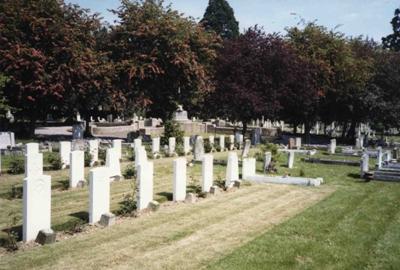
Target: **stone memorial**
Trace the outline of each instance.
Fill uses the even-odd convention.
[[[190,154],[191,150],[190,141],[190,137],[185,137],[183,138],[184,142],[184,154],[186,155]]]
[[[383,154],[382,147],[378,147],[377,150],[378,150],[377,163],[377,167],[378,169],[382,169],[383,158]]]
[[[212,135],[210,135],[209,138],[209,142],[212,147],[214,147],[215,141],[215,137]]]
[[[173,120],[179,122],[186,122],[191,121],[188,119],[188,115],[187,111],[184,110],[182,105],[179,105],[177,111],[174,113]]]
[[[73,124],[72,129],[72,139],[75,140],[83,140],[84,136],[85,127],[85,123],[83,122],[77,122]]]
[[[251,145],[251,141],[250,140],[246,140],[245,143],[242,153],[242,158],[244,158],[248,157],[250,150]]]
[[[297,137],[295,143],[297,150],[300,150],[302,146],[302,138],[301,137]]]
[[[23,181],[23,242],[28,242],[36,239],[41,230],[51,230],[51,176],[45,175],[26,178]]]
[[[220,135],[219,138],[219,144],[221,151],[221,152],[225,151],[225,137],[224,135]]]
[[[200,162],[203,160],[204,152],[205,154],[204,146],[204,142],[202,137],[201,136],[197,136],[195,143],[194,154],[194,160]]]
[[[142,146],[142,140],[139,138],[138,138],[134,140],[134,149],[138,149],[137,148]],[[155,138],[153,139],[158,139],[158,142],[160,142],[160,138]],[[158,143],[158,145],[159,147],[160,143]],[[158,148],[158,152],[159,152],[159,148]]]
[[[261,143],[261,141],[262,129],[258,127],[256,128],[252,131],[251,141],[252,145],[257,145]]]
[[[232,151],[234,150],[235,146],[235,139],[234,135],[230,135],[229,138],[229,150]]]
[[[225,186],[226,188],[230,188],[233,187],[234,183],[234,182],[239,180],[239,166],[238,157],[236,152],[229,152],[228,157],[226,172],[226,179]]]
[[[364,177],[369,171],[369,155],[366,153],[364,153],[361,158],[361,178],[365,178]]]
[[[294,138],[290,138],[288,144],[288,149],[291,149],[289,150],[294,149],[295,149],[296,145],[295,139]]]
[[[114,148],[116,150],[117,154],[119,160],[121,160],[122,156],[122,140],[117,139],[112,141],[112,148]]]
[[[335,154],[336,152],[336,139],[331,139],[329,146],[329,153],[331,154]]]
[[[202,192],[204,192],[209,193],[211,188],[213,185],[213,155],[209,154],[205,154],[203,157],[202,166]]]
[[[179,158],[174,160],[173,164],[174,164],[173,185],[173,201],[177,202],[180,201],[185,201],[186,197],[186,177],[187,179],[186,173],[187,169],[186,168],[186,158]]]
[[[82,151],[72,151],[70,154],[70,165],[69,184],[70,188],[75,188],[84,186],[85,182],[84,175],[84,152]]]
[[[42,176],[43,174],[43,154],[39,152],[39,144],[35,143],[29,143],[25,145],[25,157],[24,155],[25,163],[25,178],[31,178],[35,179]]]
[[[289,151],[288,154],[288,168],[291,169],[292,169],[294,165],[294,161],[295,153],[294,151]]]
[[[70,161],[71,143],[72,142],[65,141],[61,141],[60,144],[60,156],[62,164],[62,167],[63,169],[68,168],[66,167],[70,165],[69,163]]]
[[[0,150],[3,149],[8,149],[10,146],[11,148],[15,146],[15,134],[12,132],[0,132]]]
[[[143,163],[147,162],[147,153],[144,146],[141,146],[136,149],[135,150],[135,168],[138,169],[138,166],[142,164]]]
[[[102,215],[110,213],[110,183],[109,176],[110,174],[107,167],[101,167],[92,169],[89,174],[89,223],[93,225],[101,220]]]
[[[99,150],[99,141],[97,140],[90,140],[89,143],[89,151],[91,158],[90,166],[93,167],[99,160],[98,156]]]
[[[158,154],[160,151],[160,137],[155,137],[157,138],[152,138],[152,153],[154,154]],[[136,147],[136,143],[135,144],[135,150],[137,146]],[[135,141],[136,142],[136,139]]]
[[[138,210],[142,210],[148,208],[151,201],[152,203],[153,200],[153,183],[154,167],[153,162],[150,162],[146,161],[138,165],[137,170],[137,208]]]
[[[268,172],[269,171],[269,167],[272,161],[272,153],[270,152],[266,152],[264,155],[264,163],[263,167],[264,172]]]
[[[172,137],[169,138],[169,143],[168,152],[169,156],[172,156],[176,154],[175,152],[176,144],[176,138]]]
[[[118,151],[118,149],[112,148],[108,148],[106,154],[106,165],[109,178],[110,181],[120,180],[122,177],[120,163]]]
[[[254,158],[245,158],[244,160],[243,158],[242,171],[242,179],[245,180],[249,177],[252,176],[254,176],[256,171],[256,159]]]

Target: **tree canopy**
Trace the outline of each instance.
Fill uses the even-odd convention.
[[[232,8],[226,0],[209,0],[209,3],[203,18],[200,23],[208,30],[214,31],[218,34],[224,39],[228,39],[237,38],[239,35],[239,24],[235,17],[234,12]]]
[[[395,10],[394,16],[391,22],[393,33],[389,35],[386,37],[382,38],[383,47],[389,49],[396,51],[400,51],[400,8]]]

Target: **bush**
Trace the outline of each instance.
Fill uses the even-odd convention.
[[[103,161],[103,165],[105,163],[106,159],[106,150],[104,149],[99,149],[98,155],[99,161]]]
[[[180,128],[179,124],[177,122],[170,120],[171,121],[166,121],[164,125],[164,135],[161,141],[161,144],[164,145],[168,145],[169,143],[169,138],[174,137],[176,138],[176,144],[183,144],[183,141],[184,133]]]
[[[136,178],[136,172],[135,168],[131,165],[127,167],[123,173],[124,178],[127,179],[132,179]]]
[[[215,148],[217,152],[221,152],[221,148],[219,144],[215,146]]]
[[[127,216],[129,216],[133,214],[137,209],[137,205],[135,193],[136,188],[135,190],[134,182],[132,180],[131,186],[131,190],[132,190],[131,194],[126,194],[123,200],[120,204],[121,206],[119,210],[117,212],[118,215]]]
[[[56,153],[49,153],[49,155],[47,157],[47,162],[50,166],[50,169],[53,170],[60,170],[62,168],[62,164],[61,157]]]
[[[185,156],[184,149],[183,145],[181,144],[177,144],[175,150],[177,155],[180,156]]]
[[[212,149],[212,146],[210,142],[208,141],[210,140],[205,140],[204,143],[204,149],[205,153],[211,153]]]
[[[16,157],[12,159],[9,164],[9,168],[8,173],[11,174],[15,175],[24,173],[24,165],[25,167],[24,160],[20,157]]]
[[[84,163],[85,167],[90,167],[91,161],[92,160],[92,156],[89,151],[85,151],[84,154]]]

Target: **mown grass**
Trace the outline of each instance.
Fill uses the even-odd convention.
[[[395,183],[375,182],[366,183],[357,179],[359,168],[346,166],[314,164],[304,164],[297,162],[294,172],[303,166],[307,177],[324,176],[325,184],[334,186],[337,190],[333,195],[294,218],[293,218],[258,237],[254,240],[221,259],[208,265],[208,269],[400,269],[400,263],[400,230],[400,184]],[[345,159],[360,159],[355,157]],[[376,160],[371,160],[372,166]]]

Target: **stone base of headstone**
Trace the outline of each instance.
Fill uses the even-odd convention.
[[[110,178],[111,182],[118,181],[122,181],[123,179],[123,177],[119,176],[111,176]]]
[[[237,181],[235,181],[233,187],[238,188],[240,188],[242,182],[239,180]]]
[[[36,242],[42,245],[46,245],[50,244],[55,243],[56,239],[56,234],[53,230],[49,229],[45,229],[47,230],[41,230],[38,235],[36,239]]]
[[[153,211],[155,211],[159,210],[160,206],[159,202],[155,201],[153,201],[149,203],[149,209]]]
[[[116,221],[116,216],[114,214],[110,213],[107,213],[102,215],[100,220],[99,223],[101,225],[105,227],[108,227],[114,225]]]
[[[185,202],[188,203],[195,203],[197,199],[195,194],[193,193],[188,193],[186,196]]]
[[[210,189],[210,194],[214,195],[218,195],[220,192],[220,188],[216,186],[212,186]]]
[[[77,185],[77,188],[81,188],[85,187],[86,183],[86,181],[82,181],[84,180],[80,181],[79,181]]]

